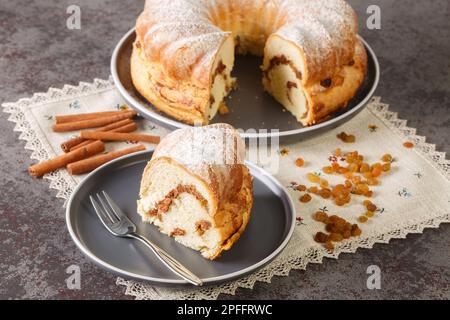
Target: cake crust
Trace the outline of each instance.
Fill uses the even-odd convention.
[[[180,92],[176,89],[170,90],[167,86],[159,85],[156,81],[152,81],[150,68],[148,61],[143,57],[143,53],[140,48],[136,48],[136,44],[134,44],[130,64],[131,74],[131,78],[134,86],[139,93],[154,106],[159,110],[178,120],[182,121],[189,124],[197,124],[206,125],[208,122],[204,115],[207,104],[206,95],[200,89],[192,88],[190,95],[180,99],[171,101],[172,96],[171,93],[175,90],[174,95]],[[196,103],[192,97],[197,96],[201,96]],[[164,97],[164,90],[166,93],[166,97]]]

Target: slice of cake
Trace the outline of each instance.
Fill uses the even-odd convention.
[[[175,238],[175,240],[188,247],[200,251],[205,258],[216,259],[223,250],[228,250],[239,238],[248,223],[253,202],[252,177],[244,163],[245,145],[238,133],[232,126],[225,124],[216,124],[207,126],[176,130],[164,138],[157,147],[143,174],[138,203],[138,211],[144,221],[154,224],[164,233]]]

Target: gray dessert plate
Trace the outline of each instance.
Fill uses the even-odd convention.
[[[373,50],[363,39],[359,37],[364,44],[368,55],[368,71],[364,82],[353,99],[348,103],[347,107],[333,115],[331,119],[309,127],[305,127],[300,123],[272,97],[263,90],[260,70],[261,58],[248,55],[243,56],[237,55],[232,75],[238,78],[238,87],[225,100],[231,112],[225,115],[217,114],[210,123],[226,122],[241,130],[241,136],[244,138],[277,137],[284,142],[294,141],[330,130],[351,119],[365,107],[374,93],[379,81],[380,72],[377,58]],[[170,129],[177,129],[189,126],[159,111],[137,92],[132,83],[130,72],[130,58],[135,35],[133,28],[120,40],[113,52],[111,62],[111,71],[114,82],[120,93],[127,103],[145,117],[157,123]]]
[[[183,246],[166,235],[159,232],[155,226],[142,222],[136,208],[141,176],[145,166],[151,157],[153,151],[145,151],[138,153],[124,156],[102,166],[91,173],[79,184],[72,194],[68,202],[66,212],[66,222],[70,235],[80,250],[97,264],[124,277],[145,280],[157,285],[175,286],[189,284],[166,268],[148,248],[135,240],[116,237],[110,234],[100,222],[91,205],[88,196],[105,189],[137,226],[137,231],[147,237],[182,263],[203,280],[204,284],[210,284],[229,281],[255,271],[270,262],[285,248],[293,233],[295,225],[295,211],[291,198],[280,183],[264,170],[250,163],[247,164],[254,179],[254,204],[248,226],[240,238],[229,251],[224,252],[221,257],[213,261],[204,259],[198,252]]]

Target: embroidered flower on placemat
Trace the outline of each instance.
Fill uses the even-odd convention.
[[[290,182],[290,184],[285,187],[288,189],[297,190],[298,183],[294,181]]]
[[[79,109],[81,106],[79,101],[77,100],[74,101],[69,104],[69,108],[75,109]]]
[[[414,177],[415,176],[419,179],[421,179],[423,176],[423,174],[419,172],[415,172],[417,173],[414,173]]]
[[[144,124],[144,129],[147,130],[151,131],[157,128],[156,127],[156,126],[152,124],[146,124],[145,126]]]
[[[412,196],[412,194],[408,191],[406,187],[403,187],[399,192],[398,190],[398,195],[401,197],[408,198]]]
[[[379,127],[373,124],[369,124],[368,127],[369,131],[372,132],[376,132],[378,128]]]
[[[331,162],[337,162],[338,160],[337,156],[333,155],[332,155],[328,157],[328,160]]]
[[[304,219],[302,217],[298,216],[296,218],[296,225],[298,226],[303,225],[307,225],[304,223]]]
[[[347,159],[343,156],[339,156],[339,157],[335,155],[330,155],[328,158],[329,161],[333,163],[335,163],[339,161],[341,161],[341,162],[346,160]]]

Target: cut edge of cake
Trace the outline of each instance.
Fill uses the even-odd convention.
[[[163,233],[173,237],[177,241],[185,246],[199,251],[206,259],[215,259],[225,250],[229,249],[239,238],[249,221],[253,204],[253,180],[248,167],[244,164],[245,148],[244,143],[235,129],[228,124],[215,124],[209,126],[176,130],[164,138],[158,146],[143,173],[137,207],[143,221],[155,225]]]

